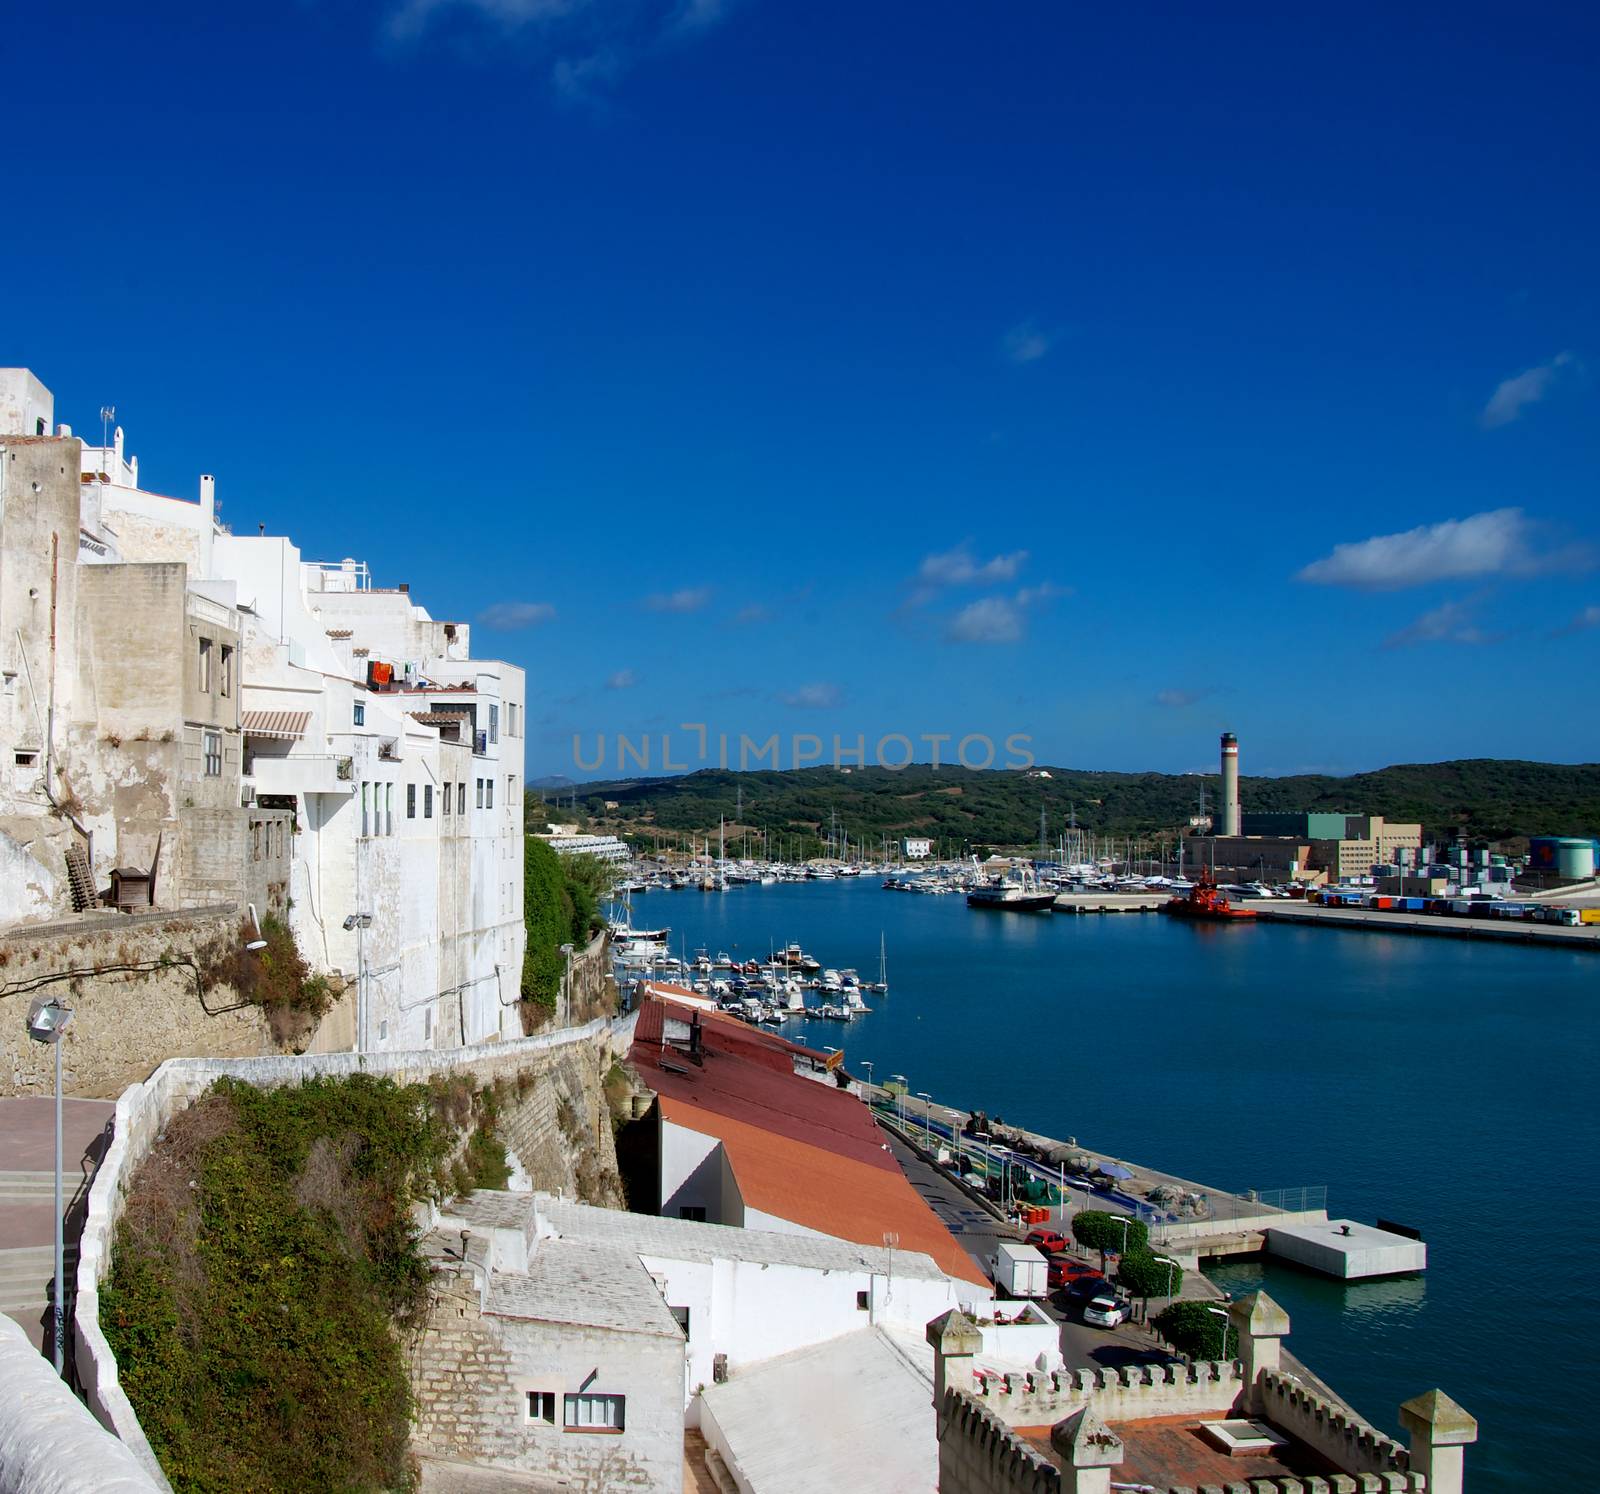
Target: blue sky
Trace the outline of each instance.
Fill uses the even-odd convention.
[[[289,0],[274,6],[35,7],[11,18],[8,117],[33,121],[11,172],[4,361],[34,367],[80,432],[114,401],[149,485],[186,494],[211,470],[233,526],[292,533],[314,559],[356,554],[529,672],[529,774],[572,772],[572,733],[586,742],[673,731],[673,760],[694,762],[686,721],[755,738],[1026,734],[1038,760],[1100,768],[1207,768],[1221,727],[1240,733],[1246,772],[1340,771],[1459,755],[1594,760],[1600,647],[1600,290],[1600,12],[1585,6],[1102,7],[687,0]]]

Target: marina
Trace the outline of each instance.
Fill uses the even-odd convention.
[[[879,1085],[901,1076],[913,1106],[921,1094],[1041,1137],[1086,1137],[1141,1175],[1203,1180],[1213,1208],[1321,1188],[1330,1220],[1399,1220],[1422,1231],[1429,1251],[1427,1273],[1345,1282],[1264,1256],[1225,1257],[1204,1269],[1232,1294],[1264,1285],[1294,1318],[1297,1352],[1362,1412],[1394,1432],[1388,1409],[1412,1392],[1414,1379],[1483,1386],[1474,1488],[1516,1490],[1515,1438],[1534,1434],[1576,1488],[1600,1483],[1600,1461],[1576,1415],[1538,1393],[1539,1376],[1573,1363],[1600,1328],[1600,1309],[1584,1294],[1536,1294],[1529,1312],[1496,1287],[1495,1262],[1522,1257],[1529,1185],[1555,1187],[1536,1280],[1580,1277],[1600,1213],[1585,1182],[1600,1128],[1587,1097],[1599,1021],[1588,952],[1562,943],[1531,956],[1525,945],[1462,939],[1339,939],[1304,924],[1261,918],[1246,928],[1223,928],[1173,919],[975,914],[957,897],[882,895],[880,878],[797,885],[736,887],[725,896],[671,899],[674,945],[762,958],[792,941],[837,966],[871,970],[886,943],[893,989],[847,1025],[810,1017],[785,1023],[782,1035],[817,1049],[843,1048],[848,1071]],[[1536,991],[1541,1021],[1524,1020]]]

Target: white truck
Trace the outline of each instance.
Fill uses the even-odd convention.
[[[989,1272],[998,1295],[1013,1298],[1045,1298],[1048,1294],[1048,1264],[1044,1255],[1034,1247],[1010,1242],[999,1242],[989,1261]]]

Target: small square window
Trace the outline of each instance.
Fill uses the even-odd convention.
[[[690,1308],[686,1306],[669,1306],[669,1312],[678,1323],[683,1334],[686,1339],[690,1336]]]
[[[365,722],[365,706],[363,702],[356,702],[353,706],[353,725],[358,726],[363,726]]]
[[[553,1426],[556,1422],[556,1397],[555,1392],[527,1391],[527,1420]]]
[[[856,1293],[856,1306],[858,1310],[863,1311],[869,1310],[870,1304],[869,1292],[865,1290],[858,1290]]]

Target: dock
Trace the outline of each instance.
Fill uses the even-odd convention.
[[[953,1147],[963,1160],[962,1173],[1007,1166],[1056,1188],[1061,1198],[1055,1215],[1065,1224],[1071,1207],[1128,1215],[1148,1225],[1151,1242],[1189,1271],[1198,1271],[1201,1261],[1272,1255],[1340,1280],[1420,1272],[1426,1269],[1426,1247],[1418,1240],[1351,1220],[1330,1220],[1319,1189],[1292,1190],[1272,1204],[1255,1193],[1233,1194],[1104,1154],[1071,1138],[1064,1142],[1010,1126],[984,1143],[965,1133],[969,1112],[863,1085],[863,1092],[878,1105],[880,1118],[929,1155],[941,1147]],[[1130,1175],[1121,1181],[1094,1181],[1065,1171],[1064,1160],[1081,1153],[1100,1163],[1116,1163]],[[1199,1199],[1201,1208],[1183,1214],[1151,1199],[1152,1191],[1170,1200],[1175,1195]],[[1036,1150],[1038,1157],[1016,1149],[1019,1141]]]
[[[1159,911],[1162,905],[1169,900],[1171,894],[1085,892],[1059,894],[1054,901],[1053,912],[1065,914],[1094,914]]]
[[[1539,945],[1552,948],[1600,951],[1600,925],[1573,926],[1448,915],[1327,906],[1277,899],[1250,899],[1243,905],[1254,910],[1261,920],[1300,925],[1359,930],[1369,932],[1464,938]]]

